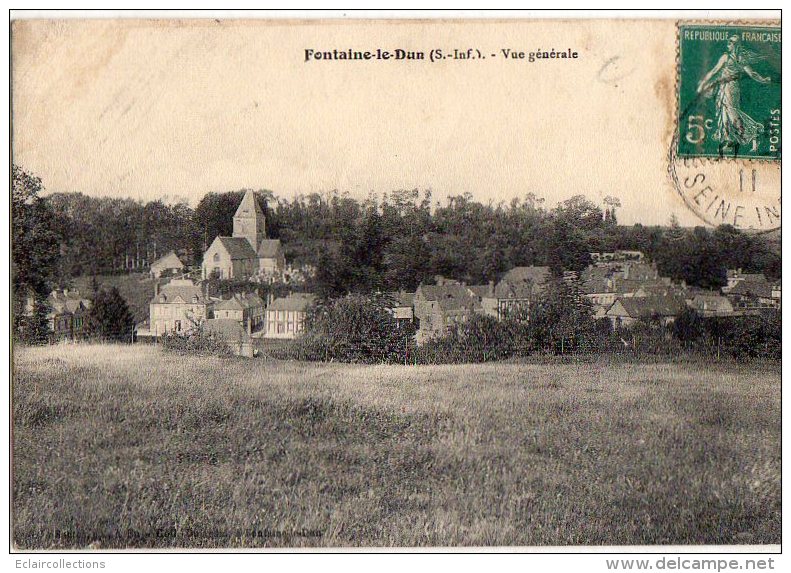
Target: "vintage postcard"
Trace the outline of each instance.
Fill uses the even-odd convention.
[[[684,547],[718,552],[779,551],[781,539],[781,27],[777,13],[703,18],[668,12],[665,18],[454,19],[16,18],[11,22],[12,215],[12,542],[14,551],[112,551],[426,548],[430,549],[574,551]]]

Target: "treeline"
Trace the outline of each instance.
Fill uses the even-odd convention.
[[[338,192],[281,198],[266,190],[256,194],[267,218],[267,235],[282,240],[288,260],[297,265],[308,264],[318,269],[314,289],[320,294],[330,295],[377,290],[411,289],[440,275],[478,285],[495,279],[514,266],[547,265],[559,276],[564,270],[580,271],[590,263],[590,253],[621,249],[642,251],[658,264],[661,274],[704,288],[724,285],[726,268],[739,268],[777,278],[780,274],[780,254],[760,235],[744,233],[725,225],[714,230],[681,228],[673,220],[666,226],[617,225],[618,200],[608,196],[600,206],[578,194],[552,208],[545,207],[544,200],[532,193],[507,203],[481,203],[468,194],[451,197],[443,204],[432,200],[431,191],[405,190],[359,200]],[[55,248],[42,263],[53,282],[66,286],[71,278],[82,275],[100,275],[135,269],[173,249],[189,264],[200,264],[205,247],[218,235],[232,235],[232,219],[245,190],[206,194],[194,209],[185,203],[90,197],[80,193],[43,194],[42,182],[14,165],[14,181],[34,180],[35,196],[28,209],[41,233],[19,239],[34,242],[44,235],[46,246]]]

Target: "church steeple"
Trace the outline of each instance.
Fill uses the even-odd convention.
[[[252,190],[247,190],[234,216],[233,223],[233,237],[246,238],[256,252],[262,240],[266,237],[265,220],[265,216]]]

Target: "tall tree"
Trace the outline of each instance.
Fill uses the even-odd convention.
[[[46,202],[40,195],[43,190],[42,180],[14,164],[12,168],[11,243],[13,318],[14,333],[18,340],[32,342],[46,340],[46,298],[51,288],[57,281],[57,268],[60,240],[56,218]]]
[[[125,300],[120,294],[116,286],[111,288],[99,290],[92,302],[92,306],[88,315],[87,328],[90,335],[104,341],[110,341],[131,342],[134,325],[134,319]]]

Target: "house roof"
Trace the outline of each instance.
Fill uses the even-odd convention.
[[[151,264],[151,268],[183,268],[184,265],[174,251],[171,251]]]
[[[607,267],[590,266],[583,270],[580,276],[580,280],[581,284],[580,288],[583,293],[588,294],[614,292],[614,288],[613,271]]]
[[[257,254],[259,258],[276,258],[282,250],[280,239],[263,239],[259,245]]]
[[[222,336],[226,341],[233,342],[249,339],[249,335],[239,322],[234,319],[208,319],[202,324],[205,332]]]
[[[277,298],[266,308],[269,310],[305,311],[310,304],[315,301],[316,297],[314,294],[306,293],[296,293],[283,297]]]
[[[74,291],[73,293],[65,294],[56,291],[49,294],[46,300],[54,313],[63,313],[68,312],[73,313],[79,310],[86,310],[91,308],[91,300],[79,296],[79,291]]]
[[[200,287],[193,284],[189,281],[173,281],[162,287],[159,293],[153,298],[151,302],[157,304],[168,304],[178,302],[179,299],[185,303],[192,303],[194,299],[199,303],[205,303],[205,297]]]
[[[408,292],[401,290],[403,291],[396,291],[385,293],[389,296],[397,303],[397,306],[408,307],[412,307],[414,302],[415,293]]]
[[[231,259],[253,259],[257,258],[256,253],[246,238],[236,237],[217,237],[221,244],[228,253]]]
[[[657,280],[659,277],[656,267],[650,264],[642,262],[624,262],[624,271],[629,280]]]
[[[648,297],[622,297],[617,300],[607,313],[608,315],[620,303],[627,315],[633,318],[649,318],[653,316],[675,316],[679,314],[684,310],[685,306],[684,302],[677,297],[669,296],[650,296]]]
[[[245,307],[239,299],[237,295],[233,295],[230,299],[224,300],[219,301],[214,304],[214,310],[243,310]]]
[[[729,294],[735,294],[745,296],[753,296],[770,298],[772,295],[772,286],[764,279],[763,281],[749,280],[743,280],[734,285],[729,292]]]
[[[418,289],[424,299],[431,301],[435,301],[439,303],[441,309],[446,312],[469,309],[478,305],[478,301],[468,287],[460,284],[445,284],[441,285],[420,285]]]
[[[516,267],[507,272],[496,286],[494,293],[497,298],[526,298],[540,292],[550,276],[550,271],[549,267],[541,266],[529,266],[525,267]]]
[[[260,297],[254,293],[244,293],[240,294],[235,294],[230,298],[226,300],[221,300],[214,304],[214,310],[243,310],[248,308],[263,307],[264,303]]]
[[[733,312],[733,307],[730,301],[725,296],[714,294],[697,294],[692,300],[692,306],[699,309],[722,311],[723,312]]]
[[[256,198],[253,190],[247,190],[244,195],[240,204],[234,216],[235,217],[250,217],[257,216],[264,217],[264,214]]]
[[[766,276],[762,273],[743,273],[735,275],[740,278],[746,281],[761,282],[767,282]]]

